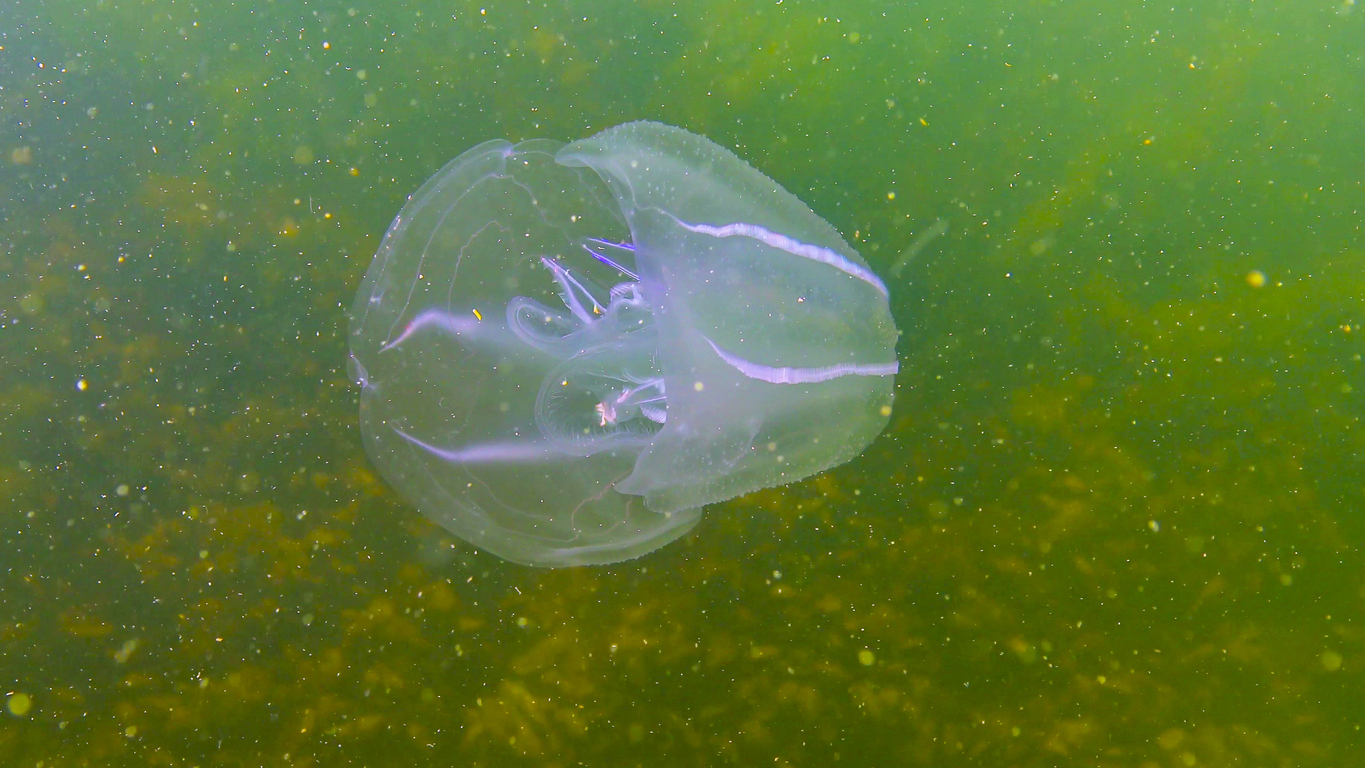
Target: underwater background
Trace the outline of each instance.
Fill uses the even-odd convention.
[[[1340,766],[1365,755],[1365,401],[1365,239],[1365,12],[1352,1],[1147,3],[753,2],[348,2],[199,0],[12,0],[0,8],[0,748],[5,766],[1135,766]],[[859,459],[809,480],[712,506],[694,532],[648,557],[608,567],[536,570],[483,554],[424,519],[379,479],[360,446],[356,388],[347,379],[347,307],[385,229],[408,195],[450,158],[487,138],[573,140],[635,118],[677,124],[732,149],[835,225],[886,280],[902,340],[892,423]]]

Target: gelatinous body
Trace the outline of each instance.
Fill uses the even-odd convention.
[[[897,365],[885,285],[827,223],[765,176],[708,139],[658,123],[629,123],[565,146],[552,141],[486,142],[457,157],[413,195],[388,230],[351,308],[351,373],[363,388],[360,419],[368,453],[385,477],[422,511],[459,536],[508,560],[542,566],[607,563],[639,556],[679,537],[699,521],[703,506],[811,475],[854,457],[885,427]]]

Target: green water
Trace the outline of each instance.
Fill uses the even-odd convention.
[[[1344,766],[1363,759],[1365,545],[1365,240],[1365,11],[1349,2],[1002,4],[828,2],[394,3],[16,0],[0,8],[0,733],[3,766],[1135,766]],[[346,378],[346,305],[404,197],[447,160],[484,139],[577,138],[633,118],[675,123],[731,148],[828,218],[885,277],[920,231],[948,222],[889,285],[902,337],[896,406],[888,430],[857,460],[812,480],[712,507],[694,533],[656,553],[618,566],[544,571],[514,566],[472,549],[423,519],[377,477],[359,445],[356,390]]]

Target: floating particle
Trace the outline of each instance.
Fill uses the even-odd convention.
[[[17,717],[25,717],[31,709],[32,705],[32,699],[27,693],[18,692],[10,695],[8,699],[7,706],[10,713]]]

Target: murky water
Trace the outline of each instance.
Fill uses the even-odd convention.
[[[1360,755],[1365,627],[1364,295],[1364,17],[1354,5],[1021,7],[782,2],[534,5],[18,1],[0,9],[0,372],[0,747],[13,765],[624,765],[1339,766]],[[888,282],[901,360],[891,424],[860,458],[812,479],[711,507],[695,531],[654,554],[614,566],[536,571],[478,552],[427,521],[379,479],[360,446],[356,389],[346,377],[346,308],[393,214],[420,182],[464,149],[490,137],[574,139],[634,118],[677,124],[731,148],[830,220]]]

